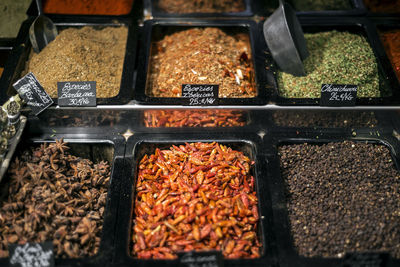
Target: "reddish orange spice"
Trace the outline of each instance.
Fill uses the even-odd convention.
[[[399,13],[400,11],[400,0],[364,0],[364,2],[366,6],[370,11],[378,13]]]
[[[130,13],[132,6],[134,0],[44,0],[44,12],[50,14],[72,14],[95,15],[125,15]]]
[[[382,39],[384,43],[385,49],[392,64],[396,73],[397,77],[400,82],[400,31],[399,29],[397,30],[393,30],[385,32],[381,35]]]
[[[3,72],[4,68],[1,68],[0,66],[0,78]]]

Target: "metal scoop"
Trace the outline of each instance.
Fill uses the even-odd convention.
[[[41,0],[36,0],[36,4],[38,8],[38,17],[34,21],[30,27],[29,32],[29,37],[33,48],[36,53],[38,53],[49,43],[55,39],[58,34],[57,29],[53,22],[47,17],[43,15],[42,2]]]
[[[302,60],[308,57],[309,54],[307,48],[306,42],[302,28],[293,9],[292,9],[290,5],[281,0],[280,1],[280,6],[265,22],[263,26],[264,36],[273,58],[281,70],[296,76],[306,76]]]

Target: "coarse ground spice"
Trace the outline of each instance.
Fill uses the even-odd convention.
[[[176,146],[164,150],[156,149],[154,154],[145,156],[140,160],[136,185],[135,204],[135,216],[133,220],[132,254],[139,258],[172,259],[177,257],[176,252],[190,251],[221,250],[225,258],[259,258],[261,244],[257,235],[257,227],[259,219],[258,206],[258,199],[256,194],[254,178],[251,174],[251,167],[254,163],[241,152],[220,144],[214,143],[194,143]]]
[[[245,10],[244,0],[238,0],[234,1],[230,0],[158,0],[158,8],[163,11],[167,13],[175,13],[179,14],[190,13],[212,13],[225,12],[223,13],[232,12],[240,12]]]
[[[389,252],[395,258],[400,258],[400,249],[399,245],[400,235],[400,173],[395,167],[389,149],[382,145],[369,144],[364,142],[357,143],[349,141],[335,143],[329,143],[320,145],[300,144],[279,146],[281,173],[286,183],[286,195],[288,212],[295,246],[301,256],[312,257],[341,257],[350,252],[370,252],[374,251]]]
[[[385,49],[390,60],[392,64],[398,79],[400,82],[400,29],[395,29],[397,30],[394,30],[383,32],[380,35],[383,41]]]
[[[51,144],[43,144],[38,147],[27,150],[11,164],[8,174],[10,178],[8,186],[3,187],[0,204],[0,258],[8,257],[8,245],[14,243],[23,244],[27,242],[44,242],[52,239],[56,257],[63,258],[75,258],[93,256],[98,252],[103,224],[103,216],[106,203],[107,190],[110,179],[110,165],[104,161],[94,163],[88,159],[77,157],[68,152],[69,147],[61,139]]]
[[[283,111],[274,111],[273,116],[274,121],[278,126],[287,127],[321,127],[332,128],[341,127],[345,128],[358,127],[363,127],[372,128],[377,126],[378,122],[375,116],[374,112],[347,111],[324,111],[326,112],[306,110],[308,111],[297,110],[293,111],[289,110]]]
[[[149,81],[147,91],[151,96],[158,97],[181,97],[182,84],[219,84],[219,97],[235,98],[250,97],[255,97],[257,93],[251,56],[252,56],[248,34],[241,33],[235,34],[228,34],[219,28],[209,27],[204,28],[193,28],[186,30],[176,32],[166,36],[161,40],[152,44],[152,51],[148,79]]]
[[[364,4],[365,4],[367,8],[373,12],[380,13],[400,13],[400,0],[364,0]]]
[[[227,127],[244,126],[246,123],[246,116],[245,112],[233,110],[150,110],[144,112],[144,122],[146,127]]]
[[[96,15],[124,15],[129,14],[132,8],[133,0],[74,0],[44,0],[44,12],[52,14],[73,14]]]
[[[327,32],[309,33],[305,35],[310,56],[303,62],[307,76],[297,77],[290,74],[279,71],[278,76],[279,92],[282,97],[291,98],[319,98],[321,93],[321,84],[351,84],[358,85],[357,97],[381,97],[379,78],[378,65],[373,51],[365,37],[347,32],[329,31]]]
[[[296,10],[303,11],[314,11],[333,10],[347,10],[352,8],[351,1],[349,0],[290,0],[289,3],[291,3]]]
[[[64,30],[48,45],[38,54],[31,51],[30,58],[26,65],[24,75],[28,72],[33,72],[48,94],[53,98],[57,98],[57,82],[66,81],[97,81],[96,88],[98,98],[107,98],[116,96],[119,92],[124,62],[126,44],[128,32],[128,27],[106,27],[100,30],[88,26],[81,28],[69,28]]]

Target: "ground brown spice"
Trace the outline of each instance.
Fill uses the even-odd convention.
[[[2,74],[4,70],[5,69],[0,67],[0,78]]]
[[[61,14],[83,14],[110,15],[125,15],[131,12],[133,0],[74,0],[44,0],[44,13]]]
[[[385,48],[385,49],[392,64],[399,80],[400,82],[400,30],[398,29],[396,30],[395,30],[384,32],[381,35]]]
[[[208,28],[192,28],[188,30],[180,31],[164,37],[161,41],[153,43],[149,78],[148,91],[151,96],[160,97],[180,97],[182,84],[219,84],[219,97],[239,98],[240,97],[256,97],[256,88],[254,82],[254,70],[252,66],[250,42],[248,35],[242,33],[233,35],[230,35],[218,28],[206,27]]]
[[[220,0],[159,0],[158,5],[159,9],[168,13],[176,13],[180,14],[187,13],[206,13],[229,12],[241,12],[245,10],[244,1]]]
[[[59,34],[56,39],[47,46],[38,54],[31,52],[31,56],[26,66],[24,74],[28,72],[33,72],[47,92],[53,98],[57,97],[57,82],[62,81],[97,81],[97,98],[103,98],[114,97],[119,93],[124,61],[128,27],[107,27],[98,31],[92,27],[84,27],[80,29],[74,28],[66,29]]]

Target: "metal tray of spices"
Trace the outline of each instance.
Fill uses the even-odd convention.
[[[259,116],[258,112],[250,110],[218,109],[192,109],[188,110],[182,109],[146,109],[139,111],[139,118],[136,132],[146,132],[157,129],[157,133],[186,132],[197,132],[204,130],[208,132],[217,132],[223,129],[228,132],[236,132],[240,129],[241,132],[256,132],[261,129],[262,125],[268,124],[268,116]]]
[[[391,54],[390,50],[394,53],[397,51],[395,48],[400,46],[400,41],[398,41],[400,33],[400,19],[377,18],[375,16],[372,20],[376,28],[380,38],[382,49],[386,54],[386,55],[390,60],[392,68],[396,74],[399,84],[400,82],[400,68],[399,64],[394,65],[394,59],[398,60],[398,56],[396,54]],[[391,39],[392,43],[386,43],[385,38],[385,33],[390,33],[390,38],[389,36],[387,40]]]
[[[310,55],[305,62],[311,59],[316,62],[314,68],[323,67],[319,72],[326,72],[328,79],[320,84],[308,84],[306,88],[314,88],[312,92],[308,92],[296,90],[293,87],[287,86],[287,92],[283,93],[281,84],[279,86],[279,71],[277,71],[277,82],[276,103],[279,105],[319,105],[319,98],[302,98],[296,97],[296,94],[306,94],[319,95],[322,83],[333,83],[327,80],[343,70],[357,72],[358,78],[368,82],[368,90],[363,93],[359,86],[357,93],[358,97],[362,92],[365,96],[356,98],[356,105],[398,105],[400,102],[400,87],[393,70],[380,42],[379,37],[372,22],[366,18],[334,17],[320,18],[300,17],[300,22],[306,35],[309,33],[320,33],[319,36],[324,36],[321,34],[331,34],[333,39],[343,38],[341,42],[357,40],[349,34],[356,34],[365,37],[369,44],[373,52],[373,58],[375,58],[377,65],[377,75],[375,69],[373,72],[375,76],[367,79],[358,72],[370,73],[369,68],[373,68],[373,64],[363,63],[363,66],[353,66],[349,60],[343,62],[343,66],[337,66],[336,70],[332,67],[337,59],[333,58],[329,59],[324,57],[326,61],[323,65],[318,62],[323,58],[315,52],[311,52],[322,46],[318,42],[327,42],[322,38],[319,39],[315,38],[314,49],[310,51],[310,45],[308,45]],[[288,75],[286,81],[289,84],[296,81]],[[301,79],[308,83],[305,78],[300,77],[296,83],[301,83]],[[371,52],[363,52],[365,57],[371,56]],[[357,41],[357,45],[354,50],[359,49],[360,41]],[[295,97],[291,98],[283,94],[290,94]],[[321,79],[319,74],[315,79]],[[334,36],[333,31],[338,31]],[[346,42],[346,46],[351,45]],[[334,51],[332,46],[330,51]],[[345,48],[349,50],[354,48]],[[354,79],[350,80],[354,83]],[[379,87],[379,91],[375,88]],[[343,36],[348,35],[348,37]]]
[[[61,2],[57,7],[56,0],[51,0],[51,5],[48,7],[46,7],[47,0],[42,1],[43,8],[45,15],[51,18],[58,16],[102,16],[123,17],[130,17],[134,16],[137,11],[141,9],[142,1],[133,0],[127,1],[121,1],[117,2],[113,1],[105,1],[105,4],[100,1],[96,1],[81,3],[87,6],[79,7],[75,5],[80,1],[65,2]],[[26,12],[28,16],[37,16],[38,12],[35,0],[33,0]],[[74,10],[72,12],[75,14],[67,14],[72,11],[65,12],[65,6],[69,10],[71,10],[71,7],[67,5],[72,5]],[[108,7],[112,4],[114,5],[112,8]],[[129,12],[127,11],[129,8]]]
[[[97,266],[111,263],[113,253],[114,235],[118,204],[119,181],[123,164],[123,156],[125,145],[122,138],[113,140],[97,139],[66,139],[69,150],[62,139],[56,140],[36,138],[26,134],[19,145],[14,156],[19,158],[19,162],[13,161],[2,183],[1,197],[3,201],[1,208],[2,218],[7,222],[7,215],[14,214],[15,218],[12,223],[11,233],[6,233],[7,228],[2,228],[2,244],[0,265],[8,266],[9,258],[4,258],[4,239],[11,243],[23,242],[22,238],[31,242],[37,242],[41,240],[38,234],[45,234],[44,241],[54,241],[55,266]],[[7,195],[12,191],[14,198],[23,196],[22,185],[26,195],[32,197],[26,201],[20,199],[25,205],[22,211],[30,215],[21,220],[18,213],[11,213],[7,210],[20,209],[14,201],[8,199]],[[34,233],[25,232],[24,220],[28,221],[35,217],[42,226],[48,224],[45,229],[35,225],[34,220],[28,228],[36,229]],[[35,185],[39,194],[35,196],[28,181]],[[24,168],[33,168],[28,175],[23,173]],[[47,207],[43,210],[45,203],[52,203],[54,208]],[[40,173],[36,168],[39,168],[39,160],[43,169]],[[34,183],[34,179],[43,179],[43,183],[38,182]],[[28,211],[28,206],[33,207],[34,211]],[[75,206],[68,206],[68,203],[76,203]],[[51,212],[50,217],[42,212]],[[110,164],[100,162],[106,159]],[[48,155],[47,161],[42,159]],[[29,150],[34,146],[36,150]],[[46,191],[49,196],[46,200]]]
[[[206,143],[215,142],[243,153],[256,163],[250,167],[248,174],[254,176],[255,190],[247,193],[253,192],[258,198],[258,206],[252,202],[251,210],[258,209],[258,227],[249,240],[254,240],[256,234],[261,246],[253,245],[260,257],[235,259],[224,259],[224,265],[237,266],[270,266],[275,265],[273,248],[272,231],[270,227],[271,218],[269,209],[270,205],[268,191],[265,186],[266,182],[262,175],[263,163],[262,159],[261,140],[259,136],[251,134],[244,135],[231,133],[220,134],[206,134],[136,134],[127,140],[125,178],[121,189],[118,227],[116,233],[116,242],[114,264],[118,266],[129,266],[133,265],[144,266],[177,266],[178,262],[176,259],[160,259],[158,254],[154,254],[152,259],[145,259],[139,250],[137,255],[133,255],[135,250],[132,237],[136,235],[135,230],[140,236],[140,226],[134,223],[135,218],[139,221],[134,213],[135,208],[141,209],[142,205],[135,207],[136,199],[139,195],[135,194],[138,184],[138,175],[145,161],[141,160],[146,155],[152,158],[151,154],[160,155],[157,149],[169,149],[175,146],[176,151],[185,147],[190,147],[189,143],[199,142]],[[194,234],[195,238],[207,238],[206,232],[207,226],[201,228],[201,236]],[[247,184],[243,179],[242,192],[247,192],[247,187],[251,188],[252,181]],[[204,170],[204,177],[208,177],[209,168]],[[247,233],[248,236],[254,229],[250,228]],[[219,206],[210,200],[209,204]],[[165,243],[167,248],[173,245]],[[246,246],[246,254],[250,248]],[[209,192],[203,193],[210,197]],[[216,234],[212,230],[211,236]],[[154,217],[149,216],[147,221]],[[176,228],[182,225],[177,223]],[[200,175],[197,179],[201,179]],[[191,227],[195,228],[195,224]]]
[[[100,30],[109,27],[120,27],[124,26],[128,28],[128,32],[126,42],[125,54],[123,56],[123,65],[122,74],[120,82],[116,81],[114,86],[112,86],[112,72],[103,77],[98,73],[96,77],[100,77],[107,85],[112,87],[115,92],[109,93],[104,90],[100,91],[98,90],[102,85],[97,82],[97,93],[99,97],[99,92],[105,95],[105,98],[97,97],[97,104],[124,104],[128,102],[132,99],[133,95],[134,78],[137,38],[137,26],[133,23],[131,19],[123,18],[116,19],[111,17],[89,16],[80,18],[72,16],[53,17],[53,21],[58,28],[59,32],[65,29],[79,29],[85,26],[88,26],[95,30]],[[6,67],[6,71],[0,86],[0,99],[7,99],[10,95],[15,94],[15,90],[11,85],[19,79],[24,72],[32,50],[28,35],[29,28],[34,18],[30,18],[22,24],[20,31],[11,55]],[[92,56],[110,56],[110,54],[99,54],[99,51],[94,51]],[[56,94],[55,85],[51,85],[54,94]],[[57,98],[52,95],[55,104],[57,104]],[[116,96],[106,97],[107,94]],[[80,68],[86,69],[82,67],[80,62]],[[41,72],[46,73],[41,68]],[[70,52],[65,52],[67,53],[71,56]],[[68,67],[66,70],[69,71]]]
[[[177,2],[176,0],[144,0],[144,5],[150,10],[151,14],[154,18],[183,18],[188,17],[192,18],[203,17],[249,17],[253,16],[252,0],[240,0],[229,3],[225,2],[221,3],[222,7],[218,6],[218,1],[204,1],[196,6],[196,1],[186,0]],[[215,5],[216,5],[224,11],[219,12]],[[201,9],[201,5],[205,9],[199,11],[199,7]],[[210,7],[207,6],[207,3],[212,6]],[[225,10],[222,8],[231,8]]]
[[[390,135],[361,135],[327,134],[323,135],[318,131],[303,131],[299,130],[300,134],[292,133],[282,133],[272,136],[272,144],[266,144],[265,149],[274,152],[266,158],[268,174],[266,178],[270,189],[273,209],[274,232],[277,243],[279,266],[399,266],[398,234],[395,214],[399,212],[398,207],[392,200],[398,198],[398,179],[400,175],[399,140]],[[371,215],[370,207],[376,207],[375,210],[384,210]],[[397,259],[389,256],[389,252],[396,255]]]
[[[394,18],[399,16],[400,12],[400,5],[397,0],[385,1],[385,2],[370,0],[366,0],[373,3],[370,5],[363,0],[356,0],[359,2],[359,6],[363,9],[365,10],[366,15],[373,17],[384,17],[388,18],[392,17]],[[372,11],[371,9],[372,6]]]
[[[301,134],[301,132],[317,131],[318,130],[325,133],[330,132],[334,133],[355,134],[362,132],[369,133],[390,133],[393,128],[393,123],[391,119],[396,114],[394,111],[372,110],[362,110],[356,111],[348,109],[346,110],[332,110],[328,111],[314,110],[280,110],[272,111],[272,124],[274,125],[270,130],[276,133],[294,133]]]
[[[165,19],[163,20],[151,20],[145,21],[141,36],[137,80],[135,88],[135,100],[140,104],[167,105],[184,105],[185,99],[180,97],[182,84],[217,84],[213,80],[221,79],[228,85],[220,86],[219,93],[219,105],[259,105],[266,104],[270,94],[272,93],[273,73],[265,68],[265,53],[267,49],[260,25],[250,20],[225,20]],[[182,66],[182,73],[176,73],[180,78],[170,77],[168,71],[172,71],[177,61],[172,53],[177,53],[183,57],[189,57],[210,53],[200,47],[203,42],[207,46],[211,41],[206,42],[203,38],[214,38],[212,40],[224,40],[225,44],[206,48],[221,50],[217,54],[226,53],[240,46],[239,52],[232,55],[226,54],[226,60],[217,59],[219,63],[214,60],[208,66],[205,59],[200,63],[183,58],[179,64],[199,64],[192,67]],[[185,42],[185,37],[188,41],[193,40],[199,47],[198,51],[192,46],[182,45],[170,51],[160,47],[167,43],[171,46],[179,45],[179,42]],[[230,62],[234,67],[223,67]],[[237,68],[242,68],[248,66],[244,72]],[[206,76],[200,76],[202,68]],[[187,76],[187,81],[183,80],[183,75]],[[225,45],[233,46],[226,50]],[[213,77],[206,77],[210,74],[217,76]],[[251,56],[247,54],[251,48]],[[230,60],[234,57],[235,63]],[[176,80],[175,84],[169,83]]]

